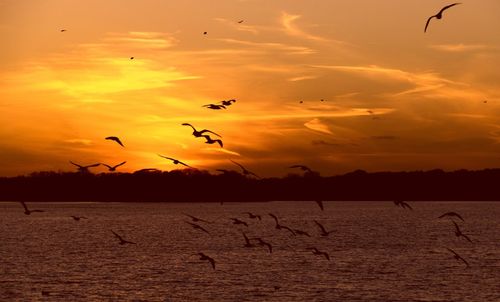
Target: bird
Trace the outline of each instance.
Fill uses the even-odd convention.
[[[244,20],[241,20],[236,23],[239,23],[240,24],[244,22]]]
[[[299,101],[300,104],[304,103],[302,102],[304,101]]]
[[[261,220],[261,216],[256,214],[254,214],[250,212],[244,212],[241,214],[247,214],[250,219],[258,219],[259,221]]]
[[[212,144],[217,143],[221,146],[219,147],[223,147],[223,143],[222,140],[218,139],[213,139],[208,135],[203,135],[203,136],[206,140],[205,144]]]
[[[31,213],[40,212],[44,212],[43,210],[39,210],[37,209],[33,210],[29,210],[27,206],[24,201],[19,201],[23,207],[25,211],[24,212],[25,215],[30,215]]]
[[[233,222],[233,224],[238,225],[236,224],[241,224],[246,226],[247,228],[248,226],[248,224],[244,221],[241,220],[237,218],[230,218]]]
[[[206,220],[193,216],[188,214],[182,213],[183,215],[188,217],[191,218],[192,221],[194,222],[198,222],[213,223]]]
[[[246,176],[251,175],[257,177],[255,178],[260,178],[259,176],[252,172],[248,170],[240,164],[232,160],[229,161],[233,162],[236,165],[240,167],[242,169],[242,173]]]
[[[209,104],[201,106],[203,107],[207,107],[207,108],[215,110],[225,109],[227,108],[223,105],[212,104]]]
[[[325,227],[321,224],[318,221],[314,220],[315,224],[319,227],[321,231],[320,235],[323,236],[327,236],[331,233],[333,233],[333,231],[326,231]]]
[[[184,123],[181,125],[186,126],[190,126],[193,130],[193,136],[197,137],[201,137],[205,135],[202,134],[206,132],[211,133],[219,137],[221,137],[220,135],[210,130],[204,129],[200,131],[197,131],[195,127],[188,123]]]
[[[304,165],[293,165],[288,168],[298,168],[303,171],[306,172],[312,172],[312,170],[308,167]]]
[[[208,234],[210,234],[206,229],[201,226],[194,223],[188,222],[186,221],[184,222],[190,225],[195,229],[201,230],[202,231]]]
[[[130,56],[130,60],[133,60],[134,59],[133,55],[131,58]]]
[[[298,235],[303,235],[309,237],[311,237],[310,234],[305,231],[304,231],[297,229],[293,229],[294,233]]]
[[[119,241],[120,246],[121,245],[130,244],[135,244],[137,243],[125,240],[119,235],[112,230],[111,231]]]
[[[456,5],[460,4],[462,3],[454,3],[449,5],[448,5],[442,8],[437,14],[430,17],[428,19],[425,26],[424,33],[426,32],[430,22],[433,19],[431,18],[442,19],[443,12],[448,9]]]
[[[463,234],[458,225],[454,220],[453,223],[455,226],[455,235],[458,237],[463,237],[467,240],[472,243],[472,241],[467,235]]]
[[[83,216],[69,216],[72,218],[76,221],[80,221],[82,219],[88,219],[87,217]]]
[[[223,106],[229,106],[233,104],[233,103],[237,101],[235,99],[231,99],[229,100],[224,100],[220,102]]]
[[[126,162],[127,161],[123,161],[123,162],[114,166],[112,166],[102,163],[101,164],[107,167],[110,172],[113,172],[117,170],[115,169],[125,164]]]
[[[438,218],[449,217],[457,217],[461,220],[465,222],[465,221],[462,217],[462,216],[455,212],[449,212],[445,213],[438,217]]]
[[[255,246],[256,245],[251,244],[250,240],[249,239],[243,231],[242,234],[245,240],[245,244],[244,247],[249,248],[251,248]]]
[[[329,261],[330,261],[330,258],[328,253],[326,252],[319,251],[316,247],[311,247],[306,249],[311,250],[314,255],[323,256]]]
[[[205,31],[202,33],[205,35],[208,33]]]
[[[268,248],[269,252],[269,253],[273,253],[272,252],[273,249],[271,244],[267,242],[266,243],[263,239],[259,238],[254,238],[252,239],[257,240],[259,245],[262,246],[266,246]]]
[[[124,147],[123,143],[121,141],[118,137],[114,136],[110,136],[105,138],[107,140],[111,140],[116,142],[123,147]]]
[[[315,201],[318,205],[320,207],[321,211],[324,211],[324,206],[322,201],[320,200],[315,200]]]
[[[190,168],[193,168],[188,165],[176,159],[160,155],[159,153],[158,156],[159,156],[166,159],[170,160],[174,163],[172,164],[180,164]]]
[[[467,268],[468,267],[470,266],[468,262],[466,260],[453,250],[449,248],[445,248],[449,251],[454,254],[454,258],[458,261],[461,261],[465,263]]]
[[[66,32],[68,30],[64,29],[61,29],[60,32]]]
[[[267,214],[272,217],[275,221],[275,228],[279,230],[283,229],[287,230],[294,236],[296,236],[295,231],[290,228],[286,226],[280,224],[278,219],[277,216],[271,213]]]
[[[398,200],[394,200],[396,201],[393,201],[396,206],[399,206],[403,208],[403,209],[407,208],[411,210],[413,210],[413,208],[407,203],[403,201]]]
[[[209,261],[213,269],[215,270],[215,263],[216,263],[214,259],[208,256],[203,253],[202,254],[201,252],[197,254],[200,256],[200,259],[198,260]]]
[[[84,166],[77,164],[71,161],[70,162],[70,163],[78,167],[78,171],[84,173],[90,172],[89,171],[88,169],[92,167],[96,167],[100,165],[100,163]]]

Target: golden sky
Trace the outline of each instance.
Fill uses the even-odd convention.
[[[265,176],[281,176],[293,171],[285,168],[293,164],[305,164],[327,176],[359,169],[370,171],[430,169],[478,169],[500,166],[500,0],[467,1],[446,11],[442,20],[432,20],[427,33],[423,32],[426,19],[450,2],[432,0],[209,0],[105,0],[0,0],[0,175],[17,175],[39,170],[74,170],[68,160],[88,165],[97,162],[116,164],[126,161],[121,171],[132,171],[143,168],[173,169],[177,167],[156,154],[177,158],[199,169],[238,169],[228,159],[240,162],[256,173]],[[224,148],[203,143],[204,139],[192,137],[190,128],[180,125],[186,122],[200,129],[209,129],[223,135]],[[209,110],[201,105],[236,98],[236,103],[224,110]],[[126,148],[106,140],[107,136],[120,136]]]

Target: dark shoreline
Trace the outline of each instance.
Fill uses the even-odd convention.
[[[462,170],[447,172],[440,170],[404,172],[381,172],[369,173],[360,170],[337,176],[322,177],[316,174],[291,175],[281,178],[270,178],[260,179],[248,178],[235,172],[218,175],[212,175],[206,171],[192,170],[157,171],[134,173],[103,173],[99,174],[77,173],[38,172],[25,176],[0,178],[0,201],[13,201],[90,202],[252,202],[320,200],[343,201],[378,201],[397,200],[420,201],[493,201],[500,200],[500,192],[498,184],[500,180],[500,169],[487,169],[476,171]]]

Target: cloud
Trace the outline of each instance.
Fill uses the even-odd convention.
[[[304,126],[312,130],[327,134],[333,134],[333,133],[327,125],[319,119],[317,118],[314,119],[309,121],[304,124]]]
[[[271,49],[275,50],[286,51],[290,54],[311,54],[316,53],[316,50],[305,46],[299,46],[280,43],[272,42],[257,42],[235,39],[226,38],[222,39],[215,39],[218,41],[234,44],[240,44],[238,45],[248,46],[256,48],[260,48]]]
[[[287,80],[292,82],[308,80],[312,79],[316,79],[317,77],[318,76],[314,76],[310,75],[311,76],[301,76],[290,78]]]
[[[464,52],[470,52],[474,51],[485,50],[489,48],[487,45],[481,44],[463,44],[459,43],[461,44],[443,44],[429,45],[430,48],[440,51],[447,52],[453,52],[457,53]]]
[[[311,40],[320,41],[328,41],[328,39],[308,33],[299,28],[295,23],[295,21],[296,21],[302,17],[301,15],[293,15],[286,12],[283,12],[281,16],[280,21],[286,33],[292,36],[295,36]]]

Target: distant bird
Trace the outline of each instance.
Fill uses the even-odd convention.
[[[130,60],[133,60],[134,59],[133,55],[131,58],[130,56]]]
[[[262,246],[266,246],[268,248],[269,252],[269,253],[273,253],[272,252],[273,249],[271,244],[267,242],[266,243],[263,239],[259,238],[254,238],[252,239],[257,240],[259,245]]]
[[[192,219],[191,220],[194,222],[198,222],[211,223],[213,223],[206,220],[193,216],[192,215],[183,213],[183,215],[188,217]]]
[[[319,101],[323,102],[326,100],[322,99]]]
[[[112,166],[102,163],[101,164],[107,167],[110,172],[113,172],[117,170],[115,169],[125,164],[126,162],[127,161],[123,161],[123,162],[114,166]]]
[[[24,201],[19,201],[23,207],[25,211],[24,212],[25,215],[30,215],[31,213],[40,212],[44,212],[43,210],[39,210],[37,209],[33,210],[29,210],[27,206]]]
[[[88,219],[87,217],[83,216],[69,216],[72,218],[76,221],[80,221],[82,219]]]
[[[130,244],[135,244],[137,243],[125,240],[119,235],[112,230],[111,231],[119,241],[120,246],[121,245]]]
[[[403,209],[407,208],[411,210],[413,210],[413,208],[407,203],[403,201],[398,200],[394,200],[396,201],[393,201],[396,206],[399,206],[403,208]]]
[[[489,102],[486,100],[483,101],[484,105],[485,104]]]
[[[110,136],[105,138],[107,140],[115,141],[116,142],[123,147],[124,147],[123,143],[121,141],[118,137],[114,136]]]
[[[300,104],[304,103],[302,102],[304,101],[299,101]]]
[[[190,168],[192,168],[192,167],[176,159],[160,155],[159,153],[158,156],[159,156],[166,159],[170,160],[174,163],[172,164],[180,164]]]
[[[60,32],[66,32],[68,30],[64,29],[61,29]]]
[[[445,248],[449,251],[454,254],[454,258],[458,261],[461,261],[465,263],[466,265],[466,267],[470,267],[469,263],[466,260],[453,250],[449,248]]]
[[[233,104],[233,103],[237,101],[235,99],[231,99],[229,100],[224,100],[220,102],[223,106],[229,106]]]
[[[370,114],[371,115],[372,115],[375,113],[371,110],[367,110],[366,112]]]
[[[244,247],[249,248],[255,247],[255,245],[251,244],[250,240],[249,239],[244,232],[242,232],[243,238],[244,236],[245,243]]]
[[[462,216],[455,212],[448,212],[446,213],[445,213],[438,217],[438,218],[449,217],[456,217],[465,222],[465,221],[462,217]]]
[[[305,172],[312,172],[312,170],[308,167],[304,165],[293,165],[288,168],[297,168]]]
[[[331,233],[333,233],[333,231],[326,231],[325,227],[320,223],[318,221],[314,220],[315,224],[319,227],[321,231],[320,235],[323,236],[327,236]]]
[[[208,135],[203,135],[203,136],[206,140],[205,144],[212,144],[217,143],[221,146],[219,147],[223,147],[223,143],[222,140],[218,139],[213,139]]]
[[[275,228],[279,230],[283,229],[287,230],[294,236],[296,236],[295,231],[290,228],[286,226],[280,224],[277,216],[271,213],[267,214],[272,217],[275,221]]]
[[[202,231],[208,234],[210,234],[208,230],[207,230],[201,226],[197,224],[185,221],[185,223],[189,224],[190,225],[195,229],[201,230]]]
[[[208,33],[206,31],[202,33],[205,35]]]
[[[236,23],[239,23],[240,24],[244,22],[244,20],[241,20]]]
[[[424,33],[426,32],[430,22],[433,19],[431,18],[442,19],[442,15],[444,11],[456,5],[460,4],[462,3],[454,3],[449,5],[448,5],[442,8],[437,14],[430,17],[428,19],[426,23],[425,30],[424,28]]]
[[[314,255],[323,256],[329,261],[330,261],[330,258],[328,253],[326,252],[319,251],[316,247],[310,247],[312,248],[307,248],[308,250],[312,250],[312,252]]]
[[[260,178],[259,176],[252,172],[248,170],[240,164],[232,160],[230,161],[234,163],[234,164],[238,166],[242,169],[242,173],[246,176],[251,175],[257,177],[255,178]]]
[[[250,212],[244,212],[241,214],[247,214],[250,219],[258,219],[259,221],[261,220],[261,216],[256,214],[254,214]]]
[[[247,228],[248,226],[248,224],[244,221],[241,220],[237,218],[229,218],[234,222],[232,223],[236,225],[240,224],[245,225]]]
[[[292,230],[296,233],[295,234],[299,235],[303,235],[309,237],[311,237],[310,234],[305,231],[303,231],[298,229],[294,229]]]
[[[315,200],[315,201],[318,205],[322,212],[323,210],[324,212],[324,206],[322,201],[320,200]]]
[[[201,106],[203,107],[207,107],[207,108],[215,110],[225,109],[227,108],[223,105],[212,104],[209,104]]]
[[[197,131],[195,127],[188,123],[184,123],[181,125],[186,126],[192,127],[193,131],[192,135],[196,137],[200,137],[204,136],[203,134],[207,132],[210,133],[211,133],[219,137],[221,137],[220,135],[210,130],[204,129],[200,131]]]
[[[100,165],[100,163],[84,166],[77,164],[71,161],[70,162],[70,163],[78,167],[78,171],[84,173],[90,172],[89,171],[88,169],[92,167],[96,167]]]
[[[455,235],[458,237],[463,237],[467,240],[472,243],[472,241],[467,235],[463,234],[458,225],[455,221],[452,221],[455,226]]]
[[[208,256],[203,253],[201,253],[201,252],[197,254],[200,256],[199,260],[205,261],[205,260],[210,262],[211,265],[214,270],[215,270],[215,263],[216,263],[214,259]]]

